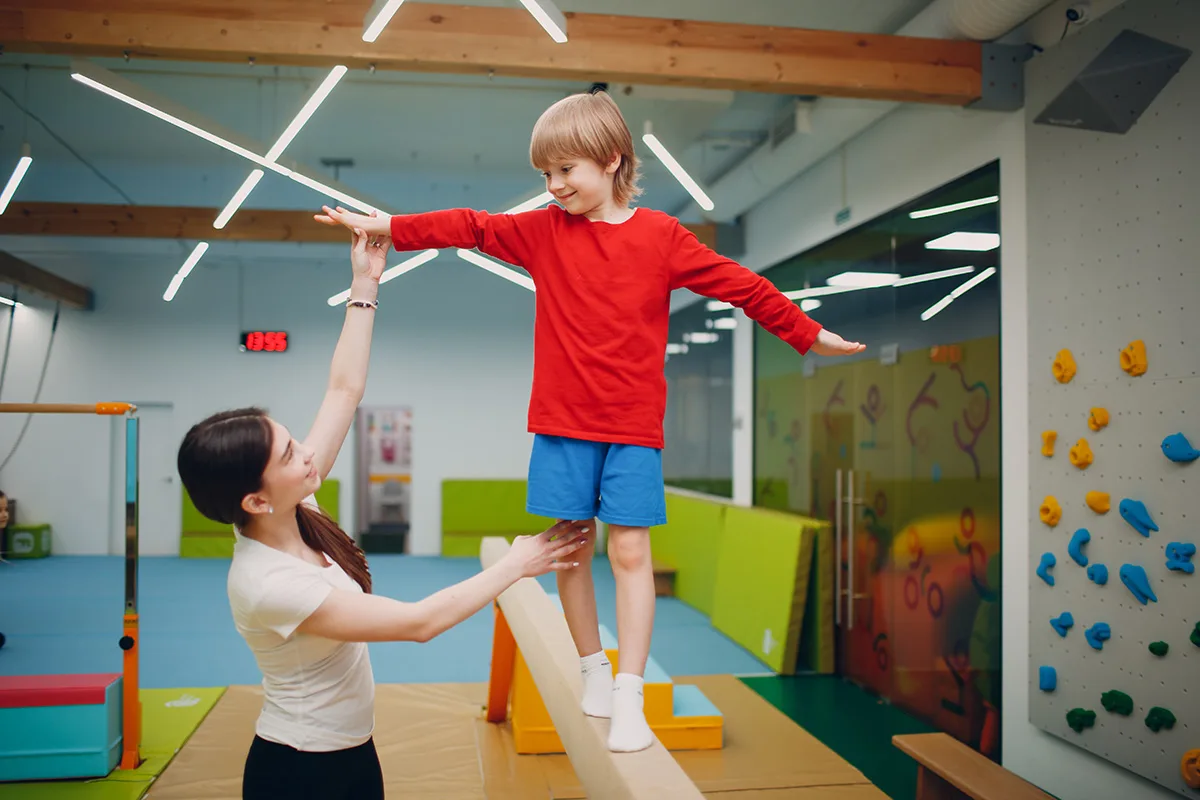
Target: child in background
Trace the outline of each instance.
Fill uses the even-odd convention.
[[[643,712],[643,676],[650,645],[656,603],[648,528],[666,523],[661,455],[666,394],[664,368],[671,292],[681,287],[733,305],[802,354],[850,355],[866,349],[822,328],[763,277],[702,245],[678,220],[662,212],[629,206],[640,190],[632,136],[619,108],[605,92],[570,95],[543,112],[532,133],[531,159],[559,204],[519,214],[491,214],[466,208],[378,218],[325,207],[316,221],[390,235],[397,251],[453,247],[477,250],[527,270],[536,285],[533,382],[527,428],[535,437],[529,466],[527,511],[562,521],[600,519],[609,525],[608,552],[615,578],[619,666],[615,679],[600,642],[592,573],[588,567],[558,573],[558,588],[567,621],[580,656],[584,681],[583,712],[594,717],[611,717],[608,748],[630,753],[650,746],[655,741]],[[590,542],[578,561],[590,564],[594,546]]]
[[[9,501],[8,497],[0,490],[0,562],[4,561],[4,556],[8,551],[8,528],[10,520]]]

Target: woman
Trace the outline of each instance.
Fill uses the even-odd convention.
[[[426,641],[480,611],[517,580],[579,565],[567,558],[585,544],[587,529],[563,522],[541,534],[516,538],[506,558],[491,568],[413,604],[371,595],[371,579],[364,554],[342,530],[316,507],[314,493],[334,463],[364,392],[378,288],[390,241],[356,230],[352,237],[353,277],[344,326],[333,357],[328,388],[308,436],[301,442],[259,408],[219,412],[191,428],[181,445],[177,460],[181,479],[197,509],[211,519],[234,526],[236,542],[226,586],[235,624],[254,654],[263,675],[264,703],[244,768],[243,799],[263,798],[372,800],[384,797],[382,773],[372,739],[374,686],[366,641]]]

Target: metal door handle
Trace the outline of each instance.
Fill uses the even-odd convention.
[[[841,605],[842,601],[842,546],[843,542],[842,519],[842,471],[839,467],[836,472],[835,485],[835,624],[840,626],[842,621]]]
[[[854,470],[848,470],[848,492],[846,500],[848,551],[847,604],[847,628],[852,631],[854,624],[854,562],[855,552],[854,529],[855,487]]]

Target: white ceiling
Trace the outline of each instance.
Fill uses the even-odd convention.
[[[332,178],[321,158],[351,158],[355,166],[341,170],[339,181],[399,211],[418,211],[455,205],[494,209],[540,190],[539,178],[528,163],[529,131],[540,112],[563,95],[587,89],[585,83],[356,70],[349,73],[284,155]],[[8,174],[23,141],[30,142],[35,160],[15,200],[222,206],[241,183],[251,165],[235,156],[69,79],[66,57],[0,55],[0,86],[46,124],[27,119],[8,99],[0,95],[0,173]],[[215,122],[270,145],[327,72],[323,69],[219,64],[98,60],[99,64]],[[752,149],[788,98],[775,95],[636,86],[612,88],[636,135],[646,119],[685,167],[702,182],[713,181]],[[926,0],[561,0],[562,10],[871,32],[893,32],[927,4]],[[37,242],[27,237],[0,237],[0,248],[50,268],[63,258],[101,267],[150,258],[163,260],[164,285],[180,264],[180,244],[117,239],[103,243],[71,238]],[[269,173],[245,206],[317,209],[324,197]],[[644,204],[675,213],[686,205],[687,195],[644,148]],[[255,257],[327,257],[328,248],[291,245],[252,247]],[[210,265],[246,257],[247,247],[217,242],[204,259]],[[517,5],[516,0],[470,0],[470,5]],[[479,281],[496,281],[481,271]]]

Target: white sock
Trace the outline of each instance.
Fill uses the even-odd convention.
[[[610,750],[616,752],[632,752],[646,749],[653,744],[655,737],[644,717],[643,677],[628,673],[618,673],[613,683],[612,716],[608,744]]]
[[[611,716],[613,685],[612,666],[604,651],[602,650],[594,654],[581,658],[581,666],[584,688],[581,706],[584,713],[589,716],[607,718]]]

